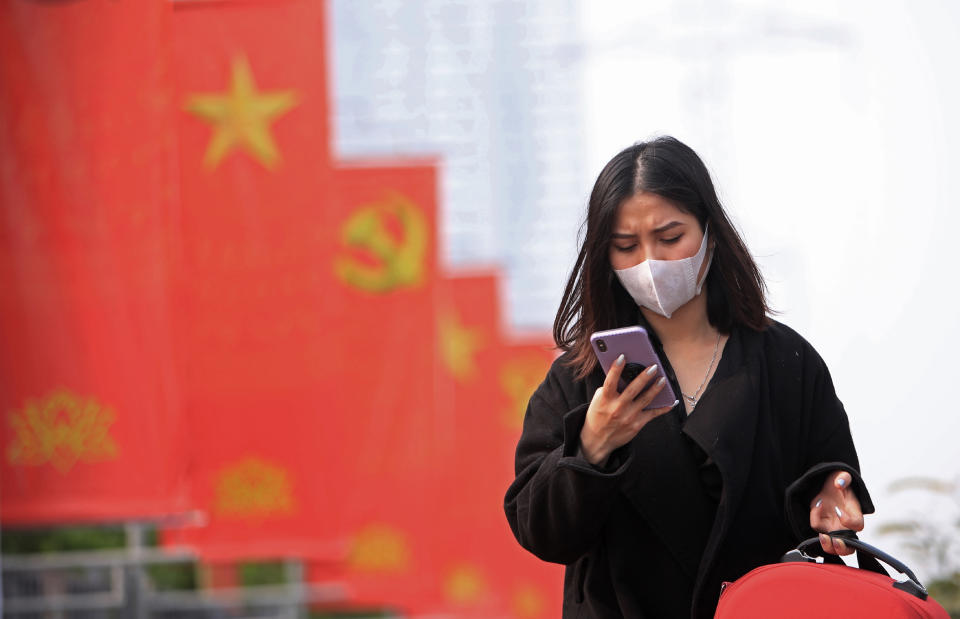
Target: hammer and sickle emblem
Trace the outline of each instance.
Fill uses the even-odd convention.
[[[347,284],[370,293],[385,293],[398,289],[416,287],[424,282],[426,267],[425,263],[428,243],[428,224],[422,211],[414,204],[399,194],[392,193],[383,201],[360,207],[345,223],[342,230],[342,242],[347,248],[362,251],[373,257],[375,264],[369,264],[343,254],[335,261],[335,274]],[[387,226],[391,218],[397,223],[401,233],[399,238]]]

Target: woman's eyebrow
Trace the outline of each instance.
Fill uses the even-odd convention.
[[[682,225],[682,222],[677,221],[673,221],[654,229],[652,233],[657,234],[664,232],[677,226]]]
[[[655,235],[669,230],[677,226],[684,225],[679,221],[672,221],[652,230]],[[613,239],[631,239],[637,236],[635,233],[621,233],[615,232],[611,235]]]

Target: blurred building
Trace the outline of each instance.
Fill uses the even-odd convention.
[[[570,265],[588,190],[583,187],[582,82],[576,0],[500,0],[493,2],[469,2],[458,0],[380,0],[368,1],[332,0],[331,7],[334,147],[340,157],[439,156],[441,169],[440,259],[445,267],[455,269],[496,262],[505,268],[506,321],[511,328],[541,330],[551,324]]]

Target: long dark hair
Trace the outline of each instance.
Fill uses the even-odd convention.
[[[586,232],[575,264],[568,280],[553,326],[553,338],[560,349],[571,352],[569,364],[577,369],[577,378],[584,378],[598,365],[588,338],[595,331],[636,324],[639,312],[636,304],[620,283],[610,264],[609,245],[618,208],[623,202],[641,191],[657,194],[697,219],[702,229],[709,223],[710,236],[715,242],[713,260],[706,280],[708,321],[720,331],[728,334],[737,324],[760,332],[770,323],[765,282],[755,262],[721,206],[706,166],[693,150],[672,136],[662,136],[650,141],[637,143],[617,154],[600,172],[590,196],[586,222]]]

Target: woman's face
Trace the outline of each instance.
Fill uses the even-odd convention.
[[[691,257],[697,253],[703,238],[703,232],[695,216],[681,210],[664,198],[654,193],[640,192],[621,203],[615,218],[609,250],[611,267],[616,270],[629,268],[648,259],[663,260],[673,260]]]

